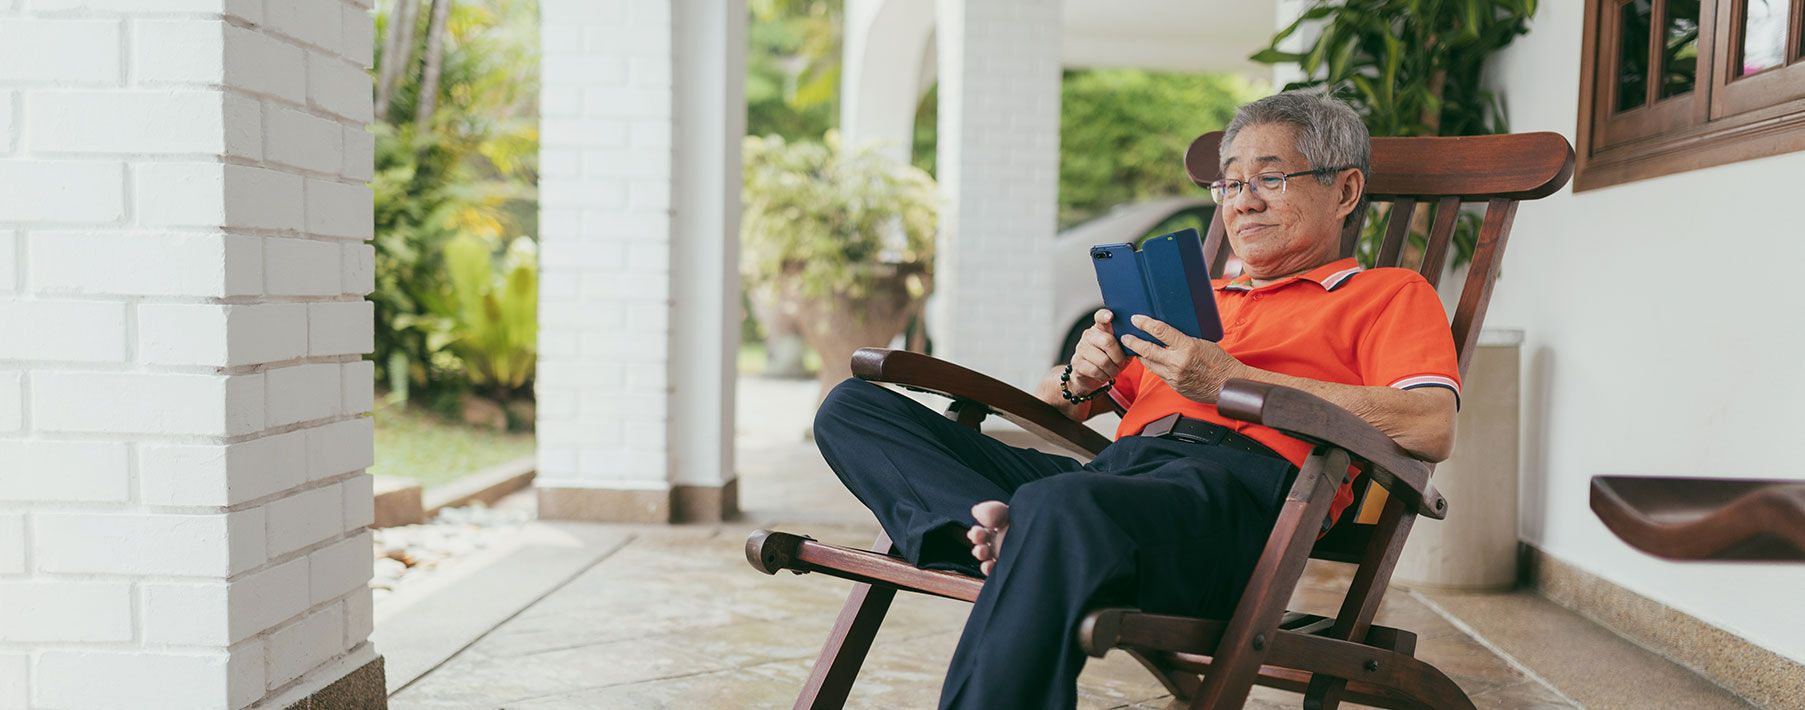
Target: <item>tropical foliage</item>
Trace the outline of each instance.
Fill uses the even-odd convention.
[[[421,392],[441,402],[473,386],[494,394],[523,391],[531,376],[537,264],[529,257],[536,221],[538,57],[536,3],[528,0],[386,0],[377,4],[376,171],[373,183],[376,211],[376,362],[382,378],[396,393]],[[480,272],[474,255],[488,262]],[[501,268],[501,277],[484,276]]]
[[[837,124],[844,0],[749,0],[749,11],[746,91],[748,136],[779,135],[791,140],[818,140]]]
[[[1356,107],[1374,136],[1478,135],[1508,132],[1502,98],[1485,87],[1484,66],[1489,57],[1525,32],[1537,6],[1536,0],[1316,0],[1297,20],[1274,36],[1269,47],[1250,57],[1259,63],[1296,63],[1307,78],[1287,85],[1286,89],[1320,87]],[[1454,238],[1456,265],[1470,260],[1478,219],[1466,213]],[[1370,262],[1383,231],[1383,214],[1370,215],[1360,255]],[[1308,26],[1321,31],[1299,52],[1283,49],[1289,39]],[[1426,228],[1413,227],[1413,239],[1420,247]],[[1418,211],[1419,222],[1428,214]]]

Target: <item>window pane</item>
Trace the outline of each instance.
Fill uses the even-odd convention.
[[[1786,44],[1791,8],[1791,0],[1747,0],[1742,23],[1743,35],[1742,58],[1739,68],[1739,75],[1749,75],[1786,64]]]
[[[1647,62],[1650,38],[1651,0],[1631,0],[1620,7],[1620,27],[1616,110],[1624,111],[1642,106],[1646,103],[1646,97],[1648,69]]]
[[[1667,8],[1665,40],[1663,50],[1661,99],[1689,93],[1694,89],[1698,58],[1699,22],[1700,0],[1669,0]]]

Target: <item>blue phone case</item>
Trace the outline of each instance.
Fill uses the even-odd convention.
[[[1090,253],[1106,307],[1112,312],[1112,326],[1119,340],[1122,335],[1130,334],[1164,346],[1163,342],[1131,324],[1132,315],[1146,315],[1171,325],[1191,337],[1219,342],[1223,335],[1209,274],[1203,258],[1201,239],[1196,229],[1187,229],[1146,240],[1138,251],[1129,243],[1091,246]],[[1124,345],[1123,349],[1133,355],[1139,355]]]

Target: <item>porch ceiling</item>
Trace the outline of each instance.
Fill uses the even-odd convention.
[[[1266,44],[1274,31],[1278,0],[1064,0],[1063,63],[1073,67],[1121,66],[1192,72],[1230,71],[1270,79],[1271,68],[1246,61],[1248,56]]]

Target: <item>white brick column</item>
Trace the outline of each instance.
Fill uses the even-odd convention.
[[[324,691],[341,700],[382,701],[381,661],[367,640],[370,629],[371,513],[371,367],[360,357],[371,350],[372,228],[369,64],[374,36],[368,0],[0,0],[0,708],[48,707],[195,708],[287,707]]]
[[[744,132],[745,0],[609,1],[543,0],[540,353],[537,379],[540,510],[541,517],[631,521],[719,520],[737,509],[732,465],[733,375],[738,342],[739,296],[737,269],[741,137]]]
[[[935,268],[935,309],[929,318],[936,355],[1021,386],[1029,386],[1053,363],[1058,337],[1052,321],[1051,243],[1056,230],[1059,146],[1061,2],[1057,0],[939,0],[937,22],[939,63],[938,180],[944,200]]]

